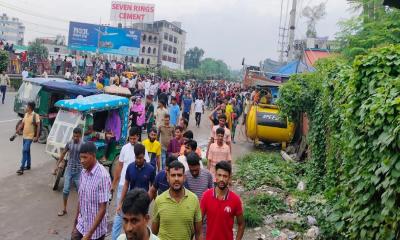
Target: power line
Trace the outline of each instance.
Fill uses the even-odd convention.
[[[57,17],[45,15],[39,13],[35,13],[29,10],[24,9],[17,6],[6,3],[0,1],[0,6],[16,11],[20,13],[21,13],[32,16],[42,18],[48,20],[50,19],[55,21],[64,22],[69,22],[69,20],[63,19]]]
[[[61,31],[67,31],[70,29],[66,28],[61,28],[47,25],[43,24],[40,24],[24,20],[21,20],[21,22],[25,23],[23,24],[33,25],[41,27],[48,29],[50,29],[48,28],[56,30]]]

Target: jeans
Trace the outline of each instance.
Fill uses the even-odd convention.
[[[183,112],[182,115],[183,118],[187,119],[187,120],[189,124],[190,113],[188,112]]]
[[[116,240],[119,236],[121,232],[122,226],[122,222],[123,218],[122,217],[122,213],[117,213],[114,218],[112,229],[112,240]],[[121,197],[123,185],[118,185],[116,200],[116,206],[118,206]]]
[[[161,159],[161,169],[158,170],[160,171],[165,169],[166,160],[167,156],[167,151],[163,149],[162,148]]]
[[[4,104],[5,97],[6,93],[7,86],[3,85],[1,86],[0,87],[0,91],[2,95],[2,103]]]
[[[31,139],[23,139],[23,145],[22,156],[21,165],[20,169],[23,170],[24,168],[25,167],[30,168],[31,166],[31,155],[30,150],[31,144],[33,140]]]
[[[67,169],[64,175],[64,183],[63,194],[64,198],[66,198],[70,195],[69,194],[71,187],[71,182],[72,180],[75,185],[77,192],[79,188],[80,171],[75,172],[71,172],[73,171]]]

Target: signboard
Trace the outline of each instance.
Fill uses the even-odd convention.
[[[127,29],[105,26],[75,22],[70,22],[68,42],[69,48],[75,50],[96,52],[108,54],[113,54],[131,56],[138,56],[140,48],[141,31],[133,29]]]
[[[111,11],[110,18],[111,22],[115,23],[119,23],[123,26],[130,26],[134,23],[153,23],[154,19],[154,15],[155,5],[153,4],[138,3],[126,2],[116,1],[112,1],[111,6]]]
[[[131,29],[126,29],[111,27],[100,27],[100,31],[98,32],[99,36],[99,53],[115,54],[131,56],[139,56],[141,33],[139,30]]]
[[[69,29],[68,44],[69,48],[76,50],[83,51],[89,51],[94,52],[97,50],[98,42],[98,32],[96,31],[97,25],[84,23],[74,22],[70,22]]]

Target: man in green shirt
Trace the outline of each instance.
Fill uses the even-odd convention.
[[[197,199],[196,195],[183,187],[185,179],[185,170],[183,164],[178,161],[174,161],[169,165],[168,172],[168,178],[170,186],[169,190],[164,192],[156,198],[154,206],[153,215],[152,232],[158,236],[162,240],[184,240],[193,239],[193,235],[196,240],[202,240],[202,217],[198,199]]]

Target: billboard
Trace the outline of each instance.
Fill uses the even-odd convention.
[[[154,15],[155,5],[153,4],[138,3],[126,2],[116,1],[112,1],[111,6],[111,11],[110,18],[111,22],[116,23],[120,23],[124,26],[130,26],[134,23],[153,23],[154,19]]]
[[[70,49],[85,51],[97,52],[107,54],[113,54],[131,56],[138,56],[140,48],[141,31],[133,29],[127,29],[83,23],[75,22],[70,22],[69,30],[68,45]]]
[[[98,32],[96,31],[97,25],[84,23],[74,22],[70,22],[69,27],[68,46],[72,49],[82,51],[89,51],[94,52],[97,50],[98,44]]]

